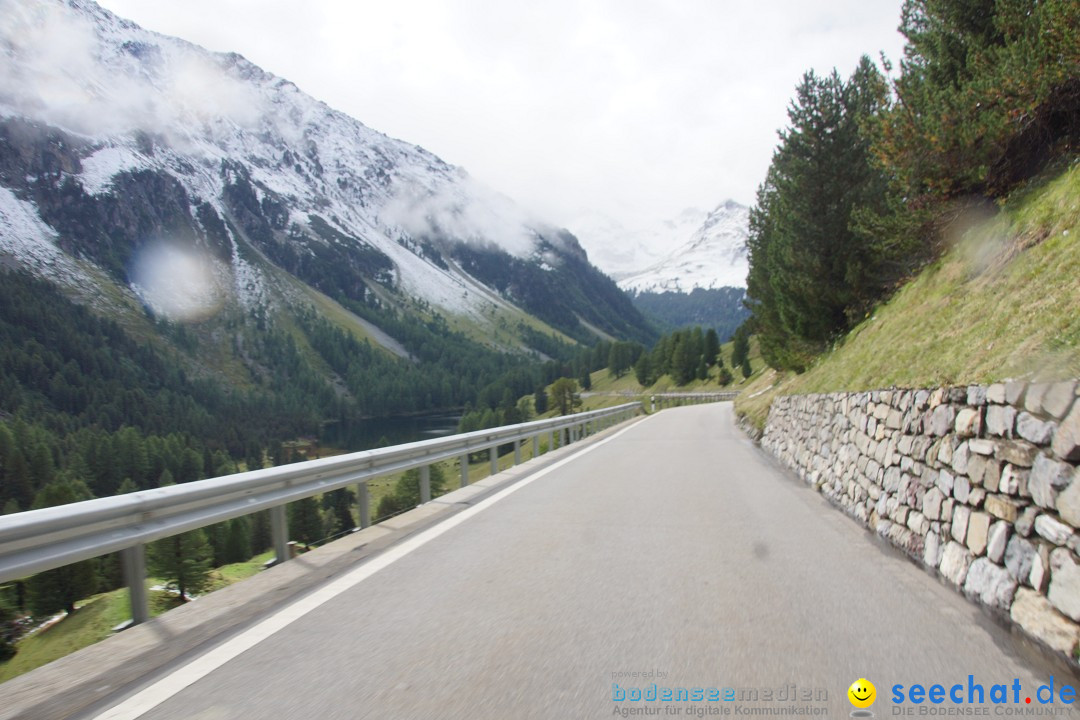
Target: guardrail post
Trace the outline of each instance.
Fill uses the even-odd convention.
[[[132,624],[139,624],[147,621],[150,617],[146,584],[145,553],[145,544],[138,544],[121,551],[121,557],[124,580],[128,588]]]
[[[569,442],[569,430],[565,427],[560,430],[560,447],[565,447]]]
[[[430,502],[431,498],[430,479],[430,465],[425,465],[420,470],[420,497],[421,503],[425,503]]]
[[[370,496],[367,483],[366,481],[358,484],[357,488],[358,508],[359,522],[361,530],[371,525],[370,512]]]
[[[288,560],[290,556],[288,544],[288,524],[285,505],[278,505],[270,509],[271,530],[275,555],[275,564],[279,564]]]
[[[459,457],[460,469],[460,487],[467,487],[469,483],[469,460],[467,452]]]
[[[514,440],[514,466],[521,464],[521,447],[522,443],[521,440]]]
[[[493,476],[498,473],[498,445],[492,445],[490,451],[490,475]]]
[[[539,434],[533,436],[532,440],[533,442],[533,458],[539,457],[540,453],[539,444]]]
[[[548,452],[554,451],[555,447],[555,435],[554,430],[548,431]]]

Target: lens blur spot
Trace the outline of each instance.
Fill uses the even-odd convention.
[[[196,249],[167,242],[158,242],[146,245],[138,253],[132,265],[131,276],[133,288],[147,307],[156,315],[177,322],[193,322],[205,319],[216,313],[222,305],[223,295],[220,284],[216,281],[213,261],[205,254]]]

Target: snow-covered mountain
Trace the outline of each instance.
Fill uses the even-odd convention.
[[[729,199],[710,212],[691,208],[682,212],[678,217],[641,232],[631,232],[614,222],[599,216],[584,216],[573,228],[595,262],[615,278],[622,289],[632,292],[688,292],[695,288],[744,287],[748,270],[746,244],[749,209]]]
[[[231,302],[250,309],[273,303],[273,276],[280,269],[334,297],[372,303],[417,302],[480,324],[492,324],[499,308],[531,312],[573,334],[585,322],[617,336],[644,325],[608,280],[592,268],[572,235],[523,212],[517,205],[421,148],[388,137],[304,94],[293,84],[260,69],[239,55],[213,53],[181,40],[149,32],[87,0],[4,0],[0,21],[0,257],[72,286],[92,284],[98,270],[130,289],[153,311],[184,318]]]

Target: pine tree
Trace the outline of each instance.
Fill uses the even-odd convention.
[[[17,651],[15,641],[18,636],[18,627],[15,622],[16,619],[15,614],[0,597],[0,663],[7,661],[15,655]]]
[[[226,563],[234,563],[245,562],[253,556],[251,539],[252,533],[252,524],[248,516],[242,516],[231,520],[227,524],[224,557]]]
[[[27,583],[28,604],[34,616],[44,616],[63,610],[70,614],[75,612],[75,602],[94,594],[98,588],[97,565],[96,560],[87,560],[40,573],[30,578]],[[35,497],[34,508],[52,507],[91,499],[89,488],[80,480],[69,478],[60,478],[42,488]]]
[[[551,400],[555,407],[557,407],[560,415],[566,415],[570,414],[579,406],[581,401],[577,394],[577,383],[572,379],[563,377],[556,380],[551,387]]]
[[[688,334],[680,334],[676,341],[672,355],[670,374],[677,385],[685,385],[694,377],[697,359],[694,354],[691,347],[692,343]]]
[[[708,379],[708,367],[704,355],[701,355],[695,373],[695,378],[702,381]]]
[[[317,501],[312,497],[307,497],[289,504],[288,509],[288,519],[290,534],[296,540],[309,545],[321,540],[325,537],[325,523]]]
[[[733,367],[739,367],[748,356],[749,352],[749,332],[745,324],[737,329],[733,337],[733,343],[731,361]]]
[[[356,497],[353,491],[348,488],[342,488],[329,494],[331,501],[334,532],[342,532],[352,530],[356,525],[351,509],[355,505]]]
[[[167,587],[175,591],[183,602],[187,602],[192,594],[198,594],[207,588],[211,580],[210,574],[212,557],[212,549],[203,530],[197,529],[184,533],[168,537],[149,544],[147,554],[147,566],[152,575],[164,581]]]
[[[856,214],[884,209],[887,184],[885,174],[871,162],[866,127],[887,105],[887,90],[883,78],[866,56],[846,84],[835,71],[825,78],[810,72],[803,77],[788,112],[791,126],[784,131],[750,217],[748,300],[765,359],[775,367],[802,371],[811,357],[849,327],[882,292],[887,253],[862,234],[855,221]]]
[[[723,362],[720,359],[720,344],[718,334],[714,328],[709,328],[705,334],[705,341],[704,355],[706,364],[711,367]]]
[[[548,409],[548,397],[544,387],[542,385],[536,388],[534,395],[534,404],[535,412],[539,415],[546,413]]]
[[[272,535],[269,511],[264,510],[254,513],[250,517],[252,518],[251,545],[254,554],[258,554],[263,552],[272,546]]]
[[[651,359],[649,353],[642,353],[635,364],[634,367],[635,376],[639,384],[643,387],[647,387],[651,385],[654,380],[652,376],[653,368]]]
[[[412,509],[419,505],[421,501],[420,488],[420,470],[415,468],[404,473],[395,483],[393,492],[381,499],[377,509],[376,516],[381,519]],[[429,485],[432,497],[437,497],[443,493],[447,480],[441,466],[432,464],[429,469]]]
[[[1080,23],[1080,5],[1073,0],[905,0],[902,10],[900,30],[907,41],[895,90],[899,99],[877,128],[874,150],[898,178],[898,191],[910,208],[934,198],[952,198],[965,194],[998,195],[1038,172],[1045,163],[1077,140],[1077,69],[1080,65],[1080,44],[1076,40]]]

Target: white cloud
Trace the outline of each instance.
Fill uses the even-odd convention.
[[[279,0],[107,0],[105,6],[154,30],[177,35],[215,50],[234,50],[374,128],[428,148],[545,217],[566,223],[583,208],[599,209],[633,226],[672,216],[685,206],[711,207],[727,196],[748,204],[767,167],[794,87],[805,69],[852,71],[861,53],[900,55],[899,0],[761,0],[752,4],[717,0],[547,0],[398,0],[394,2],[314,0],[303,3]]]
[[[381,219],[388,224],[400,226],[416,239],[430,238],[458,240],[478,245],[494,244],[515,255],[525,256],[533,250],[536,240],[527,227],[537,225],[512,200],[481,185],[467,175],[452,185],[448,185],[433,193],[413,194],[413,187],[406,187],[384,208]]]
[[[176,136],[175,128],[187,126],[211,127],[221,122],[252,126],[264,115],[257,95],[241,80],[183,43],[167,43],[144,49],[130,48],[130,52],[164,53],[163,63],[141,62],[131,55],[113,55],[100,36],[101,30],[89,16],[67,12],[58,5],[27,0],[5,0],[0,25],[0,101],[22,113],[82,133],[96,135],[123,134],[136,130],[168,132],[171,143],[182,144],[186,138]],[[123,66],[139,64],[139,72],[123,72]]]

